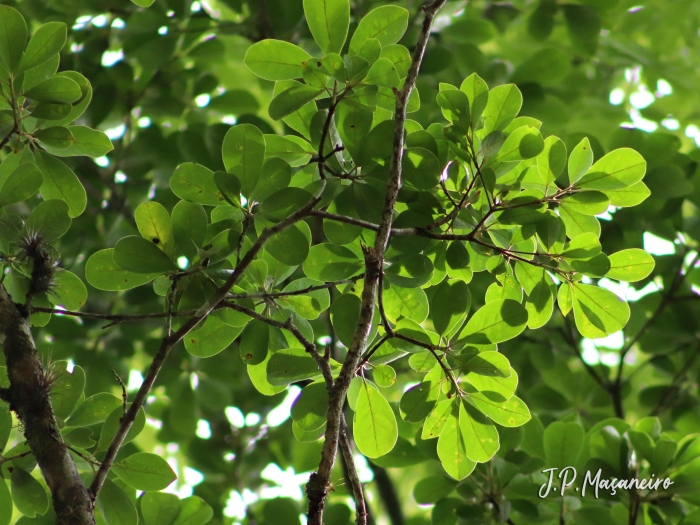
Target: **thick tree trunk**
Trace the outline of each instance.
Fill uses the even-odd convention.
[[[58,430],[49,397],[50,383],[46,378],[31,334],[28,316],[23,306],[14,303],[4,287],[0,284],[0,341],[3,346],[10,386],[1,392],[1,398],[8,402],[20,421],[28,444],[36,459],[52,495],[53,504],[57,517],[57,525],[94,525],[93,501],[78,472],[75,464]]]

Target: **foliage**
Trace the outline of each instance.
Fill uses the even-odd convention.
[[[270,465],[299,474],[319,470],[321,455],[332,466],[324,523],[345,525],[353,521],[347,495],[360,507],[368,491],[370,519],[404,523],[693,523],[698,520],[697,293],[697,151],[689,133],[645,132],[662,122],[671,131],[694,120],[698,3],[595,1],[435,2],[439,9],[414,90],[411,69],[426,14],[415,3],[332,0],[61,2],[24,1],[0,6],[0,263],[3,288],[29,317],[57,425],[86,486],[96,487],[95,522],[111,524],[299,523],[307,504],[300,490],[270,490]],[[0,406],[0,524],[55,523],[52,495],[8,403]],[[670,489],[602,491],[599,498],[579,493],[586,470],[605,478],[672,478]],[[576,489],[540,497],[551,468],[577,467]],[[675,243],[672,254],[652,255],[643,249],[650,233]],[[658,82],[658,98],[641,110],[630,101]],[[338,466],[323,450],[324,436],[339,440]],[[5,365],[0,368],[0,399],[12,390]],[[405,126],[397,116],[402,94],[409,95]],[[348,403],[344,415],[332,410],[336,392]],[[390,233],[387,250],[375,251],[384,230]],[[611,90],[625,98],[623,107],[608,103]],[[195,471],[205,476],[193,489],[187,479]],[[381,271],[373,276],[371,258],[378,252]],[[348,366],[353,380],[340,388]],[[394,186],[399,159],[402,185]],[[354,461],[345,427],[357,450]]]

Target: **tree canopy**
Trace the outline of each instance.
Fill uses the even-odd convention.
[[[19,0],[0,6],[0,525],[302,525],[442,525],[507,523],[700,524],[699,287],[700,202],[698,102],[700,3],[691,0],[451,1],[289,0]]]

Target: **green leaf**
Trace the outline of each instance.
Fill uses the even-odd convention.
[[[308,225],[303,221],[289,226],[271,238],[265,246],[266,251],[274,258],[278,261],[289,266],[296,266],[301,264],[307,259],[310,249],[311,234]]]
[[[147,8],[151,6],[155,1],[156,0],[131,0],[134,4],[140,7]]]
[[[315,360],[302,348],[288,348],[273,352],[267,364],[267,377],[269,382],[273,385],[285,385],[306,379],[311,379],[319,377],[321,373]]]
[[[93,425],[105,421],[109,415],[116,409],[122,407],[122,400],[114,395],[104,392],[89,397],[78,406],[67,421],[65,426],[74,427],[84,427]]]
[[[438,476],[432,476],[419,480],[416,484],[413,490],[413,496],[417,503],[422,504],[431,504],[449,495],[454,489],[457,484],[453,481],[446,478],[447,477],[436,475]]]
[[[410,288],[419,287],[427,283],[430,279],[432,275],[433,267],[432,263],[427,256],[420,254],[413,254],[401,258],[392,262],[391,266],[385,270],[385,276],[391,283],[401,287]]]
[[[300,295],[289,295],[279,300],[280,303],[286,305],[291,308],[304,319],[313,320],[318,318],[321,313],[326,311],[330,305],[330,295],[327,289],[312,290]],[[283,290],[283,292],[297,292],[323,284],[320,282],[312,279],[302,278],[291,282]]]
[[[627,249],[615,253],[609,256],[611,268],[605,275],[609,278],[627,282],[634,282],[642,280],[649,276],[655,267],[655,262],[652,256],[642,249]]]
[[[240,124],[229,129],[223,141],[222,150],[223,161],[227,171],[236,175],[241,182],[241,191],[244,196],[250,197],[258,182],[264,164],[265,154],[265,141],[263,135],[258,128],[250,124]]]
[[[466,379],[470,381],[476,375],[481,376],[509,378],[511,374],[511,367],[507,358],[502,354],[496,351],[486,351],[478,354],[471,358],[467,363],[460,367],[466,372]]]
[[[520,302],[522,301],[523,295],[521,286],[514,276],[506,273],[498,277],[498,281],[491,284],[486,291],[485,300],[486,303],[504,299],[512,299]]]
[[[505,427],[518,427],[523,425],[531,419],[530,413],[525,403],[515,395],[506,401],[497,401],[482,393],[473,393],[468,398],[471,403],[494,422]]]
[[[378,58],[371,66],[363,82],[372,85],[390,88],[395,88],[400,86],[400,79],[395,66],[391,61],[385,58]]]
[[[413,386],[404,392],[399,405],[401,417],[407,422],[416,423],[424,420],[433,410],[438,399],[445,379],[444,373],[439,364],[433,367],[426,375],[423,381],[417,385]]]
[[[158,492],[146,492],[140,500],[140,507],[143,518],[146,525],[171,525],[174,523],[181,511],[182,504],[180,499],[177,495]]]
[[[471,126],[473,130],[478,121],[487,105],[489,97],[489,90],[485,81],[475,73],[473,73],[463,81],[459,89],[468,95],[470,106]]]
[[[361,19],[353,35],[349,46],[349,50],[351,54],[357,53],[364,42],[369,39],[375,38],[384,46],[397,43],[401,38],[405,32],[408,26],[409,12],[405,9],[401,7],[392,5],[386,5],[375,8]]]
[[[400,78],[403,79],[406,77],[412,61],[412,58],[409,51],[405,46],[397,44],[390,44],[381,47],[380,58],[385,58],[389,60],[393,63]]]
[[[471,474],[477,464],[467,457],[467,441],[460,422],[462,409],[461,404],[458,400],[453,401],[449,400],[449,413],[438,439],[437,452],[443,467],[449,475],[458,480],[464,479]]]
[[[349,347],[353,338],[356,329],[361,307],[361,301],[359,297],[350,293],[346,293],[336,298],[332,304],[330,312],[332,324],[337,337],[346,347]],[[373,332],[375,332],[378,321],[376,314],[373,318]],[[369,338],[373,337],[373,333]]]
[[[22,468],[15,465],[12,471],[11,478],[11,483],[12,499],[17,509],[24,515],[31,518],[37,515],[42,515],[47,512],[49,505],[49,498],[44,488],[32,475]],[[4,480],[0,480],[0,483],[4,484]]]
[[[340,53],[347,37],[350,18],[350,5],[349,0],[304,0],[303,4],[306,21],[316,42],[324,53]]]
[[[241,339],[239,345],[240,356],[244,363],[251,365],[256,365],[262,363],[267,356],[269,343],[269,329],[268,325],[256,319],[252,319],[243,330]]]
[[[518,384],[518,376],[514,369],[511,367],[509,376],[505,377],[494,375],[493,376],[473,374],[468,377],[468,381],[481,392],[488,392],[491,398],[493,393],[496,395],[495,399],[510,399],[512,396]]]
[[[292,175],[292,170],[288,162],[280,158],[271,158],[266,160],[263,166],[263,171],[266,175],[256,185],[254,190],[250,194],[248,198],[258,202],[263,201],[276,192],[289,186]]]
[[[5,403],[0,406],[0,451],[4,450],[10,435],[12,428],[12,417],[9,409],[9,405]]]
[[[426,149],[418,147],[407,148],[404,156],[403,175],[408,182],[416,188],[422,190],[430,190],[438,184],[441,171],[440,164],[437,158],[433,153]]]
[[[81,279],[71,272],[66,270],[62,270],[55,275],[52,293],[48,295],[49,300],[56,305],[61,305],[66,309],[75,311],[80,309],[85,303],[87,299],[87,290]]]
[[[242,331],[242,327],[233,327],[223,323],[217,316],[208,316],[202,327],[196,330],[189,332],[184,338],[185,347],[189,353],[197,357],[204,358],[211,357],[219,353],[228,347]]]
[[[218,188],[215,181],[213,172],[205,167],[194,163],[185,163],[178,166],[170,179],[170,188],[176,196],[184,200],[202,205],[215,206],[224,204],[225,200]]]
[[[460,280],[452,280],[448,279],[440,283],[434,292],[430,307],[430,315],[435,331],[441,335],[448,333],[459,323],[463,320],[469,310],[471,302],[471,297],[467,284]]]
[[[81,98],[71,106],[71,111],[67,116],[52,123],[54,125],[67,125],[75,121],[84,113],[91,101],[92,97],[92,88],[88,80],[82,75],[75,71],[61,71],[55,75],[61,77],[65,77],[70,79],[77,83],[81,91]],[[25,73],[25,77],[31,72],[31,71]]]
[[[179,250],[191,261],[197,256],[197,248],[203,245],[206,235],[208,220],[207,215],[203,207],[199,204],[189,202],[184,200],[179,202],[173,207],[171,220],[172,224],[172,235]]]
[[[291,418],[303,429],[307,431],[313,431],[319,429],[326,424],[327,419],[328,399],[328,393],[325,382],[315,382],[304,387],[292,406],[291,411]]]
[[[472,461],[482,463],[490,460],[499,449],[499,436],[496,427],[482,414],[472,406],[463,402],[459,402],[459,428],[465,442],[467,458]]]
[[[164,273],[178,269],[177,267],[169,257],[152,242],[137,236],[128,236],[119,240],[115,246],[113,253],[114,262],[121,268],[130,272],[143,274]]]
[[[649,197],[651,193],[648,187],[643,182],[639,182],[628,187],[614,190],[609,190],[604,192],[606,196],[610,199],[610,204],[614,206],[623,207],[630,207],[638,205]]]
[[[607,336],[620,330],[626,325],[630,315],[630,310],[628,305],[614,293],[608,290],[594,286],[577,283],[573,283],[573,305],[575,321],[578,330],[585,337],[593,339]]]
[[[568,167],[569,183],[574,184],[580,180],[583,176],[590,168],[594,159],[593,151],[588,138],[584,137],[578,145],[573,149],[569,158]]]
[[[87,199],[84,187],[73,171],[62,162],[50,155],[42,151],[36,151],[36,158],[37,164],[43,175],[43,183],[40,189],[43,200],[57,199],[62,200],[68,204],[69,208],[69,216],[72,218],[78,217],[85,210]]]
[[[293,44],[278,40],[267,39],[253,44],[246,53],[244,60],[245,65],[256,75],[266,80],[282,80],[302,78],[302,63],[311,57],[306,51]]]
[[[336,114],[336,121],[339,135],[342,140],[344,145],[353,158],[357,158],[366,138],[370,131],[372,124],[372,114],[366,107],[351,103],[345,100],[341,100],[337,107]],[[349,188],[344,191],[348,196],[352,196],[352,189]]]
[[[466,93],[462,91],[454,89],[444,90],[439,92],[436,99],[444,114],[447,119],[454,123],[461,122],[465,122],[468,126],[470,122],[470,110],[469,99]]]
[[[264,361],[257,365],[247,365],[246,369],[251,382],[255,389],[262,394],[266,396],[273,396],[285,390],[288,386],[287,384],[279,385],[274,385],[269,382],[267,376],[267,366],[271,357],[273,356],[273,352],[268,352]]]
[[[69,146],[63,149],[58,149],[54,146],[49,144],[46,150],[55,155],[61,157],[72,156],[87,156],[93,158],[101,157],[105,155],[113,149],[112,143],[105,133],[101,131],[92,129],[86,126],[78,125],[67,127],[73,136],[73,140]]]
[[[157,277],[161,272],[146,274],[131,272],[123,269],[115,263],[113,257],[114,249],[104,249],[93,254],[86,263],[85,270],[86,281],[94,287],[101,290],[112,291],[116,291],[127,290],[148,283]]]
[[[341,280],[357,275],[363,269],[363,262],[357,255],[347,248],[328,243],[323,243],[312,247],[303,265],[303,270],[306,275],[312,279],[323,282]]]
[[[470,258],[469,253],[464,243],[460,241],[455,241],[450,243],[445,253],[446,272],[451,279],[459,279],[467,283],[471,281],[472,275],[472,270],[469,266]]]
[[[453,399],[444,399],[438,403],[425,420],[420,438],[424,440],[435,438],[441,435],[446,423],[452,412],[453,408]]]
[[[27,41],[27,29],[25,21],[21,14],[15,9],[6,5],[0,5],[0,58],[4,63],[6,69],[11,72],[15,71],[21,60]]]
[[[563,141],[557,137],[553,136],[549,136],[544,141],[544,149],[537,157],[537,165],[538,171],[543,180],[548,184],[552,184],[562,172],[567,162],[567,152],[566,147]]]
[[[117,432],[120,425],[120,421],[124,415],[124,407],[120,406],[111,412],[105,421],[102,427],[96,451],[106,451],[109,447]],[[143,431],[146,421],[145,413],[142,406],[137,413],[136,417],[123,442],[122,446],[132,441]]]
[[[525,307],[528,313],[528,328],[535,329],[542,327],[548,322],[552,315],[553,311],[554,301],[549,279],[544,272],[542,278],[531,291],[525,303]]]
[[[140,452],[130,456],[125,459],[114,464],[112,470],[128,486],[137,490],[152,491],[156,491],[164,489],[173,481],[177,478],[167,461],[157,454]]]
[[[581,179],[576,182],[576,187],[593,190],[614,190],[631,186],[641,181],[646,171],[646,160],[637,152],[629,148],[619,148],[607,154],[593,165]]]
[[[383,290],[383,302],[386,314],[390,321],[396,322],[402,316],[411,320],[417,323],[421,323],[428,317],[429,307],[427,296],[421,288],[405,288],[397,286],[392,286]]]
[[[0,207],[27,200],[38,192],[43,183],[43,176],[37,165],[31,162],[26,162],[21,164],[6,178],[4,183],[0,188]]]
[[[546,205],[537,201],[536,199],[524,196],[525,197],[519,197],[507,203],[508,207],[498,217],[501,223],[506,224],[517,224],[522,225],[537,224],[546,221],[550,216],[546,211]],[[528,204],[529,200],[533,203]]]
[[[557,297],[557,301],[559,305],[561,311],[564,316],[568,315],[569,311],[573,308],[573,286],[568,283],[563,283],[558,290]]]
[[[154,201],[148,201],[139,205],[134,212],[134,217],[139,232],[143,238],[156,246],[171,258],[174,257],[176,251],[170,216],[164,206]]]
[[[39,65],[45,62],[60,52],[66,42],[67,34],[67,29],[65,24],[60,22],[48,22],[37,29],[30,39],[21,61],[20,65],[17,71],[18,73]]]
[[[385,455],[393,449],[398,437],[398,429],[395,417],[390,405],[384,397],[374,385],[368,381],[364,380],[359,391],[353,425],[353,436],[358,449],[361,453],[370,458],[375,458]]]
[[[52,199],[42,202],[35,208],[27,219],[26,224],[28,228],[32,231],[40,233],[42,237],[45,241],[54,241],[64,235],[69,229],[72,221],[68,215],[68,206],[64,201]]]
[[[57,149],[61,150],[69,147],[74,143],[75,139],[69,128],[59,126],[38,129],[34,134],[36,139],[49,149]]]
[[[595,217],[582,214],[571,209],[564,204],[559,207],[559,215],[564,223],[566,231],[566,236],[573,239],[584,234],[592,233],[599,238],[601,229],[599,221]]]
[[[33,87],[23,94],[28,98],[41,102],[58,103],[73,104],[83,96],[79,84],[68,77],[56,75]]]
[[[374,381],[379,387],[386,388],[392,386],[396,383],[396,372],[391,366],[384,364],[377,364],[372,370],[372,374]]]
[[[0,525],[10,525],[13,512],[13,504],[11,494],[4,480],[0,480]]]
[[[609,204],[609,199],[604,193],[597,191],[582,191],[574,194],[564,199],[561,203],[572,210],[585,215],[597,215],[607,211]]]
[[[270,103],[268,112],[270,117],[274,120],[278,120],[295,112],[324,92],[324,89],[304,84],[299,84],[289,88],[275,96]]]
[[[264,135],[266,146],[266,160],[278,159],[284,161],[293,167],[302,166],[306,165],[315,151],[309,143],[302,138],[292,135],[285,137],[272,134]]]
[[[514,338],[526,328],[528,317],[526,309],[516,301],[509,299],[489,303],[478,310],[469,320],[463,332],[460,340],[468,344],[486,344],[499,343]]]
[[[568,466],[575,466],[583,445],[584,433],[580,425],[573,422],[563,422],[557,421],[550,424],[545,430],[543,439],[546,461],[546,465],[550,468],[564,468]]]
[[[536,156],[542,152],[544,148],[544,141],[538,129],[531,126],[522,126],[511,133],[500,148],[498,156],[494,160],[494,162],[507,162],[518,161],[531,158]]]
[[[268,220],[278,221],[287,217],[305,205],[313,198],[311,194],[304,189],[296,187],[292,187],[280,190],[269,196],[259,207],[259,212],[264,215]]]
[[[212,519],[213,515],[213,509],[198,496],[192,496],[181,500],[182,509],[177,519],[172,525],[204,525]]]
[[[33,118],[48,120],[60,120],[68,116],[73,108],[70,104],[53,104],[50,102],[39,102],[32,110],[31,114]]]
[[[502,131],[517,115],[522,105],[522,95],[518,88],[513,84],[505,84],[491,89],[488,94],[488,101],[483,111],[484,124],[483,133],[486,135],[493,131]]]
[[[109,525],[137,525],[138,521],[138,515],[135,507],[131,499],[122,488],[112,481],[107,478],[96,500],[96,506],[102,515],[105,522]]]

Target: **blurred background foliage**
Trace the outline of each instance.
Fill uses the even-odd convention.
[[[625,334],[645,330],[625,357],[623,403],[626,420],[632,424],[644,416],[658,415],[669,438],[676,440],[700,430],[697,384],[700,368],[696,359],[700,306],[694,285],[700,286],[700,271],[693,269],[700,233],[700,181],[697,168],[700,157],[700,3],[694,0],[516,0],[508,1],[449,1],[438,17],[418,83],[422,106],[411,118],[426,124],[440,118],[436,98],[440,81],[456,84],[475,71],[491,86],[515,82],[525,96],[521,114],[541,119],[543,137],[553,133],[565,140],[569,151],[586,135],[598,158],[616,147],[629,146],[641,152],[649,164],[645,182],[653,193],[641,206],[616,211],[614,224],[604,220],[601,239],[605,253],[642,246],[655,255],[656,271],[635,286],[606,284],[631,302],[632,316]],[[249,45],[266,37],[287,40],[318,54],[303,17],[302,0],[157,0],[148,10],[123,0],[24,0],[3,2],[18,9],[33,26],[56,20],[69,25],[68,41],[61,54],[61,69],[77,70],[89,79],[95,92],[81,123],[106,131],[116,148],[104,158],[65,158],[86,186],[89,205],[61,242],[62,265],[83,277],[85,260],[96,251],[136,232],[132,210],[154,196],[169,209],[177,200],[167,185],[174,168],[185,161],[223,170],[219,153],[226,130],[235,123],[253,123],[265,133],[294,133],[266,115],[274,83],[257,79],[242,62]],[[163,455],[176,467],[180,480],[169,489],[184,497],[194,492],[214,508],[213,524],[250,523],[297,525],[304,506],[301,488],[318,461],[321,443],[294,440],[288,411],[299,387],[267,398],[255,390],[240,362],[224,352],[205,360],[196,359],[179,346],[168,360],[148,401],[146,430],[121,453],[133,453],[135,447]],[[582,422],[587,428],[615,414],[611,398],[592,378],[591,369],[602,378],[616,378],[624,341],[621,333],[599,341],[579,340],[557,311],[547,327],[501,346],[521,378],[518,392],[545,427],[553,420]],[[56,316],[34,335],[45,359],[69,360],[86,370],[86,396],[105,390],[120,392],[111,370],[128,380],[128,389],[136,389],[162,335],[159,324],[123,324],[104,330],[99,322]],[[488,522],[492,518],[454,511],[463,500],[450,500],[441,507],[419,506],[412,494],[417,480],[442,473],[439,463],[410,445],[402,458],[385,461],[386,470],[357,456],[376,523],[413,524],[433,523]],[[86,311],[150,312],[161,309],[159,296],[148,285],[118,295],[90,288]],[[350,523],[349,494],[339,465],[326,522],[335,525]],[[679,523],[688,509],[666,500],[643,514],[644,523]],[[420,4],[417,0],[394,1],[414,14],[402,43],[412,47],[419,32]],[[534,503],[516,496],[511,509],[514,522],[538,522]],[[453,490],[432,478],[426,484],[437,491],[417,499],[429,504]],[[484,271],[471,281],[472,296],[482,295],[494,278]],[[357,20],[382,1],[354,0],[352,32]],[[311,322],[321,342],[329,330],[327,318]],[[460,484],[453,497],[473,498],[469,484]],[[618,523],[605,520],[578,514],[574,522]],[[399,418],[401,437],[412,437],[413,429]],[[543,468],[544,461],[532,458],[531,472]],[[402,390],[397,386],[387,396],[398,402]],[[494,476],[508,476],[494,459]],[[515,447],[523,436],[513,431]]]

